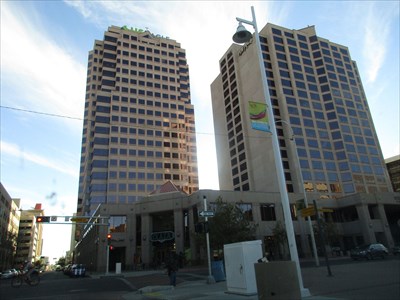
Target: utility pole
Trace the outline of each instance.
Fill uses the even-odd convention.
[[[313,200],[314,208],[320,235],[320,241],[322,245],[322,249],[325,257],[325,260],[328,272],[328,276],[333,276],[331,270],[329,261],[326,249],[325,239],[325,235],[324,231],[322,227],[321,220],[319,216],[319,213],[317,205],[315,200]]]

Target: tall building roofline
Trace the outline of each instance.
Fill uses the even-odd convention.
[[[389,163],[393,162],[397,160],[400,160],[400,154],[398,155],[394,155],[396,156],[390,157],[385,159],[385,163]]]
[[[144,29],[136,27],[128,26],[129,25],[118,26],[112,25],[108,27],[108,32],[119,33],[125,31],[130,33],[134,33],[138,35],[153,39],[162,39],[171,41],[179,44],[176,40],[172,39],[168,36],[165,36],[161,34],[156,34],[152,32],[146,27]]]
[[[303,33],[310,34],[316,34],[315,25],[306,25],[308,26],[297,30],[298,31],[305,32]]]

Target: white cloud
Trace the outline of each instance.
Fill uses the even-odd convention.
[[[375,3],[371,3],[368,8],[367,16],[365,17],[363,55],[366,61],[367,83],[375,81],[386,57],[385,56],[387,52],[388,42],[390,35],[390,29],[391,23],[396,14],[396,10],[380,9],[379,5]]]
[[[66,161],[53,161],[45,157],[33,153],[27,152],[23,150],[17,145],[8,143],[3,140],[0,141],[1,157],[2,161],[4,160],[6,155],[15,157],[20,159],[24,161],[28,161],[37,165],[55,170],[61,173],[63,173],[71,176],[77,178],[78,176],[77,170],[71,167],[71,165]]]
[[[3,2],[1,12],[1,62],[2,84],[13,86],[16,94],[12,96],[12,103],[8,98],[2,99],[2,105],[16,106],[43,112],[66,115],[74,117],[81,117],[82,113],[85,94],[85,79],[86,73],[85,66],[79,64],[61,47],[47,37],[41,25],[35,22],[38,18],[32,17],[16,6],[11,5],[7,2]],[[77,126],[82,125],[77,122]]]

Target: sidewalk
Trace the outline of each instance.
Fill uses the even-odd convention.
[[[302,277],[304,287],[310,291],[311,296],[302,298],[305,300],[363,300],[367,299],[382,300],[400,299],[400,260],[374,261],[335,265],[331,266],[332,277],[328,275],[326,266],[314,267],[302,267]],[[168,279],[163,271],[142,271],[125,273],[120,275],[122,280],[134,288],[136,283],[142,278],[146,277],[151,280],[148,285],[133,292],[123,295],[121,299],[128,300],[160,299],[177,300],[191,299],[200,300],[240,300],[258,300],[258,295],[253,295],[249,296],[227,293],[227,285],[226,281],[221,281],[214,284],[207,284],[207,270],[192,270],[195,272],[190,273],[191,269],[183,269],[179,271],[182,277],[189,276],[201,278],[200,280],[192,281],[180,281],[175,288],[164,284]]]

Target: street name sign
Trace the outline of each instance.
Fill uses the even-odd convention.
[[[74,217],[69,220],[72,222],[83,223],[87,223],[89,220],[89,218],[83,217]]]
[[[314,206],[309,206],[306,208],[304,208],[300,210],[302,218],[303,217],[307,217],[315,215],[315,210]],[[319,207],[318,212],[331,212],[335,211],[332,209],[324,208],[320,208]]]
[[[199,211],[199,216],[204,217],[214,217],[214,211],[201,211],[200,213]]]

